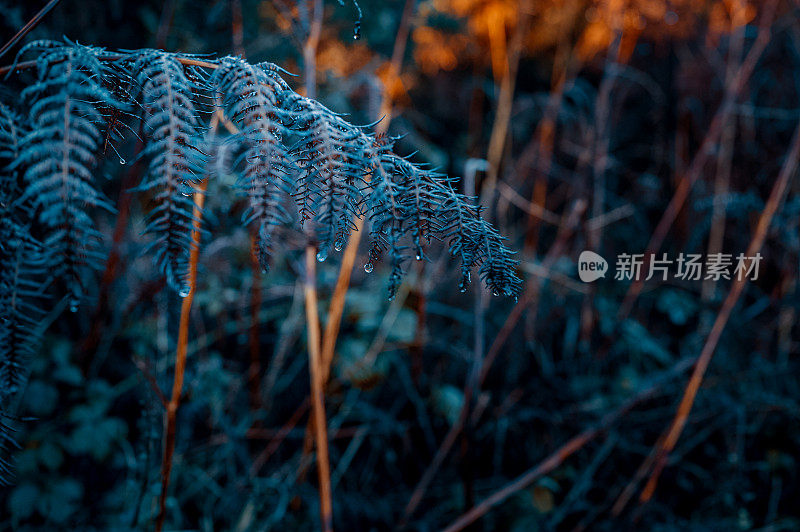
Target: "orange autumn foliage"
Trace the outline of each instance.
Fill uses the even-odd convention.
[[[421,70],[429,74],[477,61],[491,64],[497,80],[503,69],[510,37],[525,14],[533,20],[524,39],[524,54],[533,56],[548,52],[567,39],[578,59],[586,62],[607,51],[618,38],[618,60],[625,62],[641,40],[656,42],[671,38],[678,39],[687,38],[705,24],[711,39],[716,39],[753,20],[757,7],[752,0],[548,0],[528,2],[524,0],[430,0],[420,5],[420,15],[430,23],[444,16],[464,20],[464,29],[457,35],[424,24],[415,29],[413,39],[416,46],[414,56]],[[528,13],[523,11],[525,5],[530,5]]]

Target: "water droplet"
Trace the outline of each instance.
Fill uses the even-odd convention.
[[[125,165],[126,164],[126,160],[124,158],[120,157],[119,162],[121,165]]]
[[[374,268],[374,266],[372,262],[369,262],[364,265],[364,271],[368,274],[372,272]]]
[[[423,257],[421,253],[417,253],[415,257],[417,261],[423,260],[422,259]]]
[[[343,244],[342,240],[337,240],[335,243],[334,247],[337,252],[342,250],[343,246]]]
[[[316,257],[317,261],[321,263],[325,261],[326,260],[328,255],[326,250],[321,250],[317,253]]]
[[[77,312],[78,308],[78,304],[76,303],[71,303],[69,308],[70,312],[74,313]]]
[[[263,275],[267,274],[268,270],[265,268],[261,268],[261,270],[260,270],[262,275]]]
[[[184,298],[188,296],[190,292],[190,288],[187,286],[183,286],[179,291],[179,295]]]
[[[461,283],[459,287],[460,291],[461,292],[463,293],[467,291],[467,285],[463,283]]]
[[[498,296],[500,295],[500,292],[496,289],[495,288],[492,292],[493,296],[497,297]]]
[[[193,194],[186,192],[181,192],[182,195],[186,197],[189,197]]]

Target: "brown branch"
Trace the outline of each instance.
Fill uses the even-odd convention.
[[[487,202],[492,199],[498,178],[499,167],[505,153],[506,139],[510,123],[517,73],[522,51],[523,41],[528,29],[531,18],[530,14],[531,10],[530,1],[523,1],[519,10],[521,19],[517,23],[514,33],[511,39],[508,54],[503,49],[503,55],[506,59],[502,69],[502,76],[494,121],[487,150],[488,172],[484,192],[481,196],[481,205],[489,206]],[[500,43],[505,49],[505,39]]]
[[[306,97],[314,99],[316,95],[316,56],[321,33],[324,5],[322,0],[314,0],[311,27],[303,49]]]
[[[748,281],[747,275],[738,275],[720,310],[704,345],[694,370],[688,382],[675,416],[664,439],[658,449],[654,463],[653,471],[640,496],[640,502],[648,502],[653,494],[660,475],[686,424],[705,373],[731,314],[739,299]],[[760,216],[753,236],[746,252],[746,257],[753,257],[762,249],[768,230],[773,218],[784,199],[790,178],[795,175],[800,157],[800,124],[794,131],[790,151],[770,194],[768,201]]]
[[[310,375],[312,416],[314,428],[314,436],[317,452],[317,466],[320,497],[321,531],[326,532],[332,532],[332,501],[330,481],[330,468],[328,450],[327,429],[324,402],[324,392],[323,369],[320,350],[320,332],[318,311],[317,307],[318,303],[316,288],[316,251],[315,246],[308,245],[305,254],[306,275],[304,289],[306,314],[308,330],[308,346]]]
[[[60,0],[51,0],[47,4],[16,33],[0,50],[0,58],[10,49],[14,46],[39,24],[44,17],[56,6]]]
[[[192,245],[190,253],[188,278],[189,292],[182,302],[176,353],[173,388],[170,400],[167,405],[165,421],[164,453],[161,473],[162,481],[161,492],[159,500],[159,511],[156,523],[156,532],[162,532],[166,513],[166,502],[175,445],[176,431],[176,417],[182,391],[186,361],[191,307],[196,287],[198,262],[201,236],[202,208],[204,203],[207,184],[207,179],[203,179],[195,189],[192,230]]]

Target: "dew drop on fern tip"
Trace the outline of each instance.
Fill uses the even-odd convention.
[[[316,258],[319,263],[324,262],[327,258],[327,252],[323,250],[322,250],[317,253]]]
[[[374,265],[370,262],[369,262],[364,265],[364,271],[368,274],[372,272],[374,268]]]
[[[180,297],[184,297],[184,298],[188,296],[190,292],[190,290],[188,287],[184,287],[180,289],[179,293]]]

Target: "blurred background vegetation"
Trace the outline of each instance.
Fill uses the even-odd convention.
[[[386,298],[387,272],[379,263],[368,276],[357,259],[326,396],[336,530],[440,530],[474,508],[472,530],[797,530],[800,526],[800,368],[797,318],[800,193],[789,147],[800,116],[800,7],[796,2],[731,0],[362,0],[360,28],[354,3],[251,0],[62,0],[26,39],[62,37],[110,48],[156,48],[217,56],[244,54],[250,62],[271,61],[300,76],[289,83],[302,94],[309,69],[303,56],[315,3],[325,9],[315,60],[317,98],[363,125],[379,120],[397,140],[397,151],[461,177],[461,191],[477,195],[519,258],[526,289],[519,301],[489,296],[475,284],[463,294],[445,252],[417,264],[394,300]],[[151,530],[157,509],[163,409],[159,395],[170,391],[180,299],[163,287],[149,257],[141,256],[146,205],[128,194],[143,173],[132,144],[105,165],[103,189],[124,214],[100,220],[112,258],[91,299],[75,314],[56,308],[18,411],[15,485],[1,488],[0,527],[4,530]],[[197,293],[191,315],[187,370],[167,512],[167,530],[311,530],[319,527],[317,484],[308,436],[309,394],[301,256],[287,252],[266,275],[252,262],[248,232],[235,223],[244,200],[210,183]],[[638,288],[609,277],[590,285],[577,281],[576,260],[582,249],[593,249],[608,259],[649,249],[670,253],[744,253],[782,167],[791,172],[788,191],[767,232],[760,274],[735,303],[681,435],[658,477],[658,454],[691,372],[733,283],[651,280]],[[6,42],[45,2],[0,1],[0,41]],[[341,253],[318,265],[321,320],[325,323]]]

